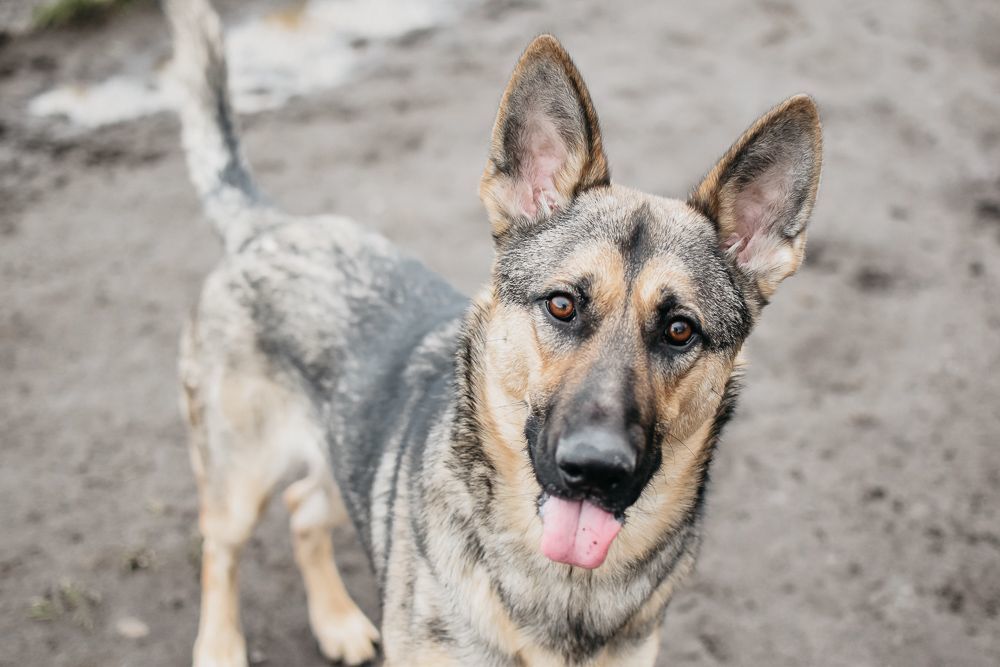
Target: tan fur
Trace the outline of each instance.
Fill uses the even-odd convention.
[[[193,661],[197,667],[246,666],[246,650],[240,622],[237,566],[240,554],[276,484],[282,477],[305,466],[307,474],[287,488],[283,498],[290,512],[294,551],[307,591],[310,623],[325,657],[354,664],[374,658],[378,633],[347,593],[334,564],[330,528],[345,515],[310,410],[300,395],[276,383],[266,371],[266,364],[249,349],[219,368],[204,367],[205,356],[196,320],[187,329],[182,341],[181,371],[184,407],[190,426],[191,457],[198,484],[200,501],[199,524],[203,537],[201,614]]]
[[[310,625],[324,656],[331,660],[342,660],[350,664],[357,664],[375,658],[375,644],[379,638],[378,631],[350,597],[335,565],[330,531],[335,518],[331,501],[336,492],[328,479],[305,478],[296,482],[287,489],[283,498],[290,512],[294,555],[306,587]]]
[[[649,552],[663,534],[678,527],[685,516],[693,506],[698,489],[697,472],[706,462],[705,446],[710,424],[706,424],[697,433],[687,439],[668,442],[661,471],[650,482],[636,504],[635,508],[609,553],[607,563],[613,566],[616,562],[626,563]]]
[[[584,272],[594,278],[591,297],[599,310],[609,312],[628,297],[625,263],[620,253],[611,243],[603,242],[585,245],[571,254],[562,272],[556,274],[556,278],[571,282]]]
[[[640,318],[650,316],[658,304],[662,288],[668,285],[672,291],[680,296],[695,309],[698,316],[703,315],[696,310],[694,297],[695,289],[692,278],[677,258],[673,257],[666,257],[643,268],[643,270],[636,278],[631,297]]]

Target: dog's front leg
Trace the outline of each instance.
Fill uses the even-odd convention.
[[[290,511],[294,554],[306,587],[310,624],[324,656],[329,660],[350,665],[362,664],[375,658],[379,633],[347,592],[334,561],[332,540],[330,531],[334,522],[332,507],[335,491],[328,470],[323,468],[319,474],[297,481],[285,491],[284,500]]]

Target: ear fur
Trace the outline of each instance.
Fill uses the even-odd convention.
[[[583,80],[568,54],[552,35],[541,35],[530,44],[521,57],[503,95],[493,129],[489,157],[480,184],[480,196],[488,212],[496,241],[500,241],[513,226],[545,220],[556,210],[566,206],[577,194],[591,187],[609,184],[610,177],[601,139],[598,118]]]
[[[804,94],[787,100],[761,117],[733,145],[690,196],[689,203],[716,223],[721,245],[738,268],[749,277],[766,301],[781,281],[796,271],[804,256],[807,225],[819,184],[822,152],[821,128],[818,111],[812,99]]]

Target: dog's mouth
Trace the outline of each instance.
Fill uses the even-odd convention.
[[[574,500],[543,494],[539,502],[539,512],[543,525],[541,552],[552,561],[586,569],[595,569],[604,563],[611,545],[617,536],[624,522],[623,516],[612,513],[587,500]]]

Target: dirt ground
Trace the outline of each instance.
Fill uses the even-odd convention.
[[[504,0],[473,7],[454,25],[399,38],[350,83],[244,120],[247,150],[267,191],[294,212],[337,211],[366,221],[471,292],[488,274],[492,246],[475,190],[498,97],[519,51],[535,33],[550,29],[562,38],[585,75],[601,115],[615,180],[658,193],[681,196],[756,115],[789,94],[806,90],[819,100],[825,121],[826,161],[805,269],[781,289],[749,344],[748,388],[715,464],[700,568],[669,610],[659,665],[1000,665],[1000,4],[993,0],[797,3],[775,0],[696,3]],[[94,79],[170,53],[165,28],[155,9],[135,8],[104,25],[0,40],[0,665],[179,665],[188,661],[198,613],[196,499],[176,397],[175,360],[180,323],[220,248],[199,213],[182,164],[174,117],[163,114],[86,133],[26,115],[27,100],[54,84]],[[304,594],[292,561],[283,508],[274,504],[244,556],[243,615],[254,661],[272,665],[321,665],[307,626]],[[374,616],[378,607],[367,563],[346,529],[337,533],[338,559],[360,604]]]

